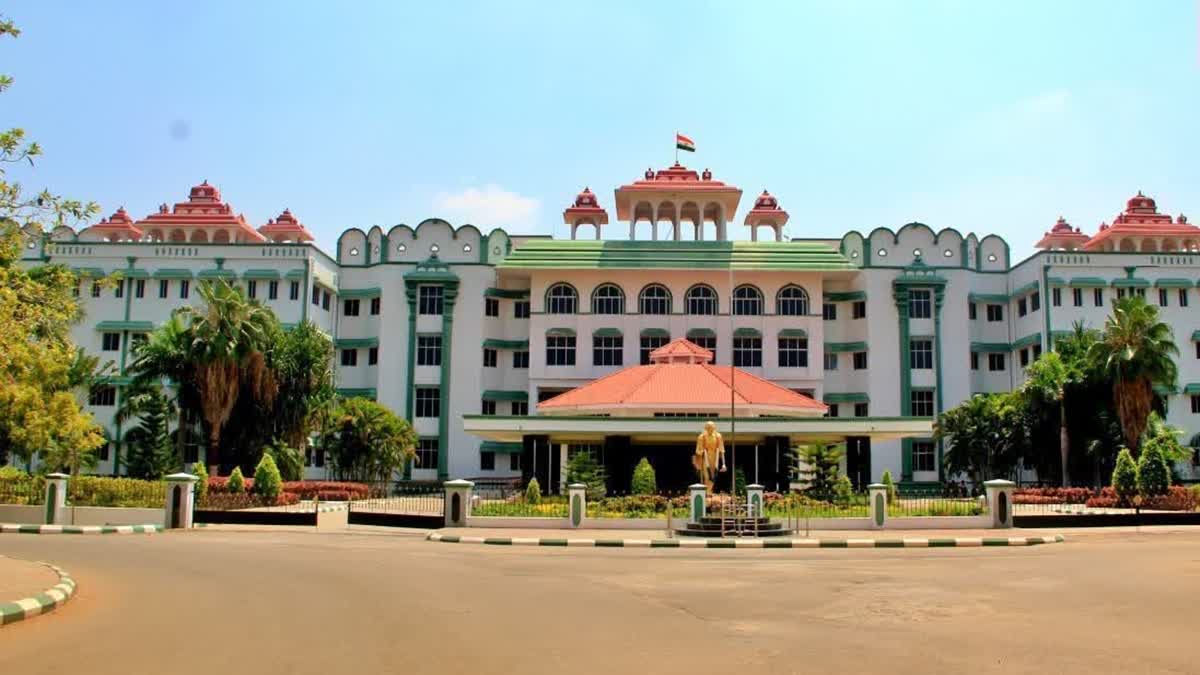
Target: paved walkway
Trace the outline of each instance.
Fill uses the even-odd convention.
[[[59,582],[58,575],[51,569],[39,563],[0,556],[0,604],[6,603],[35,596],[50,588]]]

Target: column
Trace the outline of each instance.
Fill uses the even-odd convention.
[[[997,479],[984,482],[991,523],[990,527],[999,529],[1012,527],[1012,496],[1015,485],[1012,481]]]
[[[569,527],[574,529],[582,527],[586,512],[586,486],[581,483],[573,483],[568,486],[569,520]]]
[[[559,446],[559,458],[560,474],[558,490],[559,494],[566,492],[567,488],[566,477],[566,468],[568,465],[569,456],[568,458],[569,445],[562,442]]]
[[[868,491],[871,525],[871,529],[885,529],[887,520],[887,486],[879,483],[873,483],[868,486]]]
[[[52,525],[63,525],[66,520],[66,506],[67,488],[69,476],[61,473],[51,473],[46,476],[44,497],[45,509],[45,524]]]
[[[704,484],[697,483],[689,486],[689,510],[688,523],[691,525],[698,525],[707,513],[706,503],[707,497],[707,490]]]
[[[763,517],[764,509],[764,486],[756,483],[746,486],[747,494],[747,503],[748,513],[750,517],[755,518]]]
[[[471,495],[474,482],[458,479],[444,482],[445,498],[444,515],[446,527],[467,527],[467,520],[470,515]]]
[[[166,476],[164,480],[166,485],[164,511],[164,527],[170,529],[190,529],[193,525],[195,487],[198,477],[191,474],[181,472]]]

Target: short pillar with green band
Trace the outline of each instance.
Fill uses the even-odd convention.
[[[573,483],[568,485],[569,523],[569,528],[578,528],[582,527],[586,513],[586,485],[581,483]]]
[[[984,482],[989,513],[992,528],[1009,528],[1013,527],[1012,500],[1015,483],[1011,481],[999,479]]]
[[[886,527],[888,506],[888,486],[878,483],[873,483],[868,486],[869,509],[871,529],[883,529]]]
[[[763,517],[764,511],[764,499],[765,487],[759,484],[751,484],[746,486],[747,498],[747,512],[750,517],[755,518]]]
[[[688,507],[688,523],[698,525],[705,516],[707,512],[707,489],[705,485],[697,483],[689,486]]]
[[[198,476],[182,472],[168,475],[164,477],[166,487],[165,492],[164,525],[165,529],[189,529],[193,526],[196,486]]]
[[[66,524],[66,501],[69,476],[62,473],[51,473],[46,476],[44,501],[45,507],[45,524],[52,525]]]
[[[444,514],[445,527],[466,527],[470,512],[470,508],[474,483],[466,480],[458,479],[449,481],[443,483],[445,493]]]

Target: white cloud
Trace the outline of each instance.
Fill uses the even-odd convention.
[[[481,187],[469,187],[457,192],[440,192],[435,195],[433,201],[434,213],[441,217],[445,217],[455,223],[471,223],[482,229],[501,226],[528,225],[534,221],[540,208],[539,199],[524,196],[507,190],[496,184],[486,184]]]

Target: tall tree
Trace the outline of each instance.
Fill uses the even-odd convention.
[[[977,394],[941,414],[934,425],[934,439],[951,441],[943,458],[947,475],[965,474],[977,485],[986,479],[1011,475],[1020,457],[1027,456],[1029,449],[1029,421],[1023,399],[1015,393]]]
[[[310,434],[320,429],[330,413],[335,396],[332,362],[334,351],[332,340],[311,322],[305,321],[292,330],[284,332],[277,346],[272,353],[271,366],[276,373],[278,388],[271,417],[276,425],[277,435],[290,447],[303,451],[307,448]]]
[[[1067,411],[1067,397],[1071,386],[1081,381],[1085,376],[1085,364],[1076,351],[1068,351],[1068,355],[1075,358],[1068,360],[1061,352],[1045,352],[1025,370],[1027,378],[1021,389],[1022,393],[1042,403],[1057,409],[1060,459],[1061,469],[1061,485],[1065,487],[1070,485],[1070,472],[1069,463],[1070,441]]]
[[[320,443],[327,453],[335,474],[342,479],[386,481],[415,457],[416,434],[408,422],[398,417],[384,406],[365,398],[349,398],[340,401],[320,437]]]
[[[194,364],[197,354],[189,326],[176,311],[172,316],[149,334],[146,340],[135,346],[129,371],[133,374],[133,388],[147,390],[167,382],[171,393],[171,401],[178,412],[179,421],[175,437],[176,455],[182,460],[190,432],[198,419],[199,399],[194,379],[195,369]]]
[[[1160,320],[1157,308],[1149,304],[1141,296],[1131,295],[1115,302],[1111,316],[1107,318],[1100,340],[1092,348],[1092,355],[1101,371],[1111,379],[1112,397],[1127,445],[1136,453],[1154,400],[1154,385],[1175,388],[1177,377],[1177,368],[1173,358],[1179,354],[1171,327]]]
[[[114,420],[120,425],[136,419],[138,424],[126,432],[122,441],[128,446],[127,471],[132,478],[158,479],[180,464],[183,458],[176,454],[171,435],[170,424],[176,415],[174,407],[160,383],[137,379],[125,390]]]

